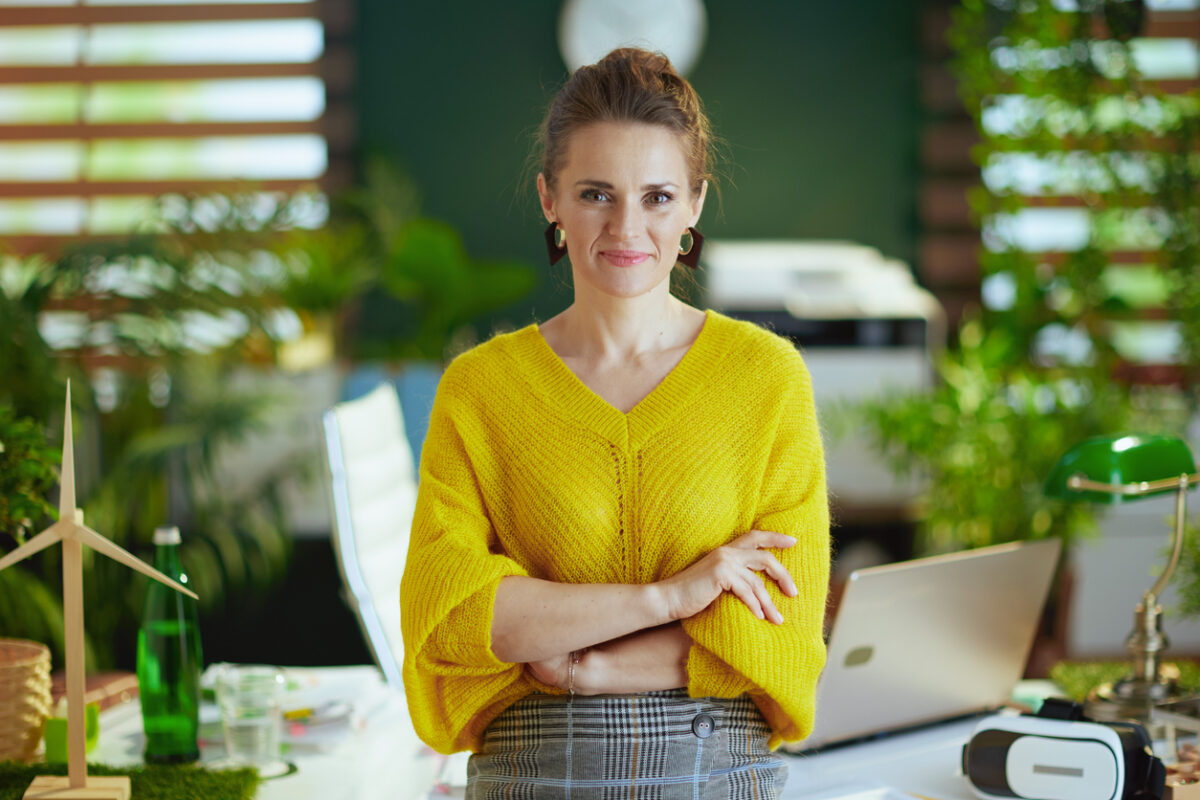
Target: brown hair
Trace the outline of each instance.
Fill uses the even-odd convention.
[[[582,67],[575,71],[555,96],[540,127],[537,140],[542,157],[541,170],[548,184],[552,186],[565,158],[569,137],[577,129],[596,122],[636,122],[664,126],[681,135],[693,193],[698,192],[703,181],[714,180],[709,167],[712,135],[710,125],[697,94],[689,82],[678,74],[666,56],[635,48],[618,48],[595,64]]]

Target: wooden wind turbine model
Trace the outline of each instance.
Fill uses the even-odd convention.
[[[82,569],[82,548],[83,544],[194,599],[197,595],[83,524],[82,511],[75,507],[75,496],[70,391],[68,382],[64,428],[59,511],[59,520],[0,560],[0,571],[57,542],[62,541],[64,629],[68,710],[68,776],[38,776],[23,796],[27,800],[127,800],[131,794],[129,777],[88,777],[85,753],[85,680]]]

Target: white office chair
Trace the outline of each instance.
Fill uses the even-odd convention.
[[[367,642],[389,685],[402,689],[403,646],[401,636],[399,589],[405,561],[418,487],[397,394],[391,384],[386,382],[361,398],[337,404],[322,415],[334,521],[334,548],[343,582],[344,598],[355,612]]]

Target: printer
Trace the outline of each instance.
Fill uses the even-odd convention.
[[[842,241],[706,240],[704,254],[708,306],[730,316],[761,324],[797,343],[811,374],[818,413],[826,420],[837,408],[865,400],[930,388],[933,378],[931,355],[945,343],[945,314],[934,296],[914,282],[910,268],[901,261],[888,258],[872,247]],[[871,517],[908,504],[918,491],[914,481],[896,479],[875,452],[865,431],[849,431],[841,437],[826,436],[827,479],[831,493],[843,515]]]

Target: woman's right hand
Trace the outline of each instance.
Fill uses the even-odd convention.
[[[751,530],[726,545],[717,548],[674,576],[657,582],[671,619],[680,620],[693,616],[703,610],[724,592],[732,592],[760,619],[768,619],[779,625],[784,620],[767,591],[759,572],[764,572],[778,583],[785,595],[796,597],[798,590],[790,575],[774,555],[763,548],[789,548],[795,545],[796,539],[788,535],[769,531]]]

